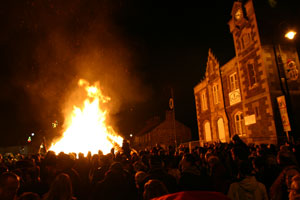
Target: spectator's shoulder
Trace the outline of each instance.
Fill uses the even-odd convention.
[[[234,189],[239,187],[239,182],[234,182],[230,184],[230,188]]]

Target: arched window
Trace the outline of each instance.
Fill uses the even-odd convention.
[[[205,138],[206,142],[212,141],[211,133],[211,129],[209,121],[208,123],[207,121],[204,125],[205,134]]]
[[[224,122],[223,118],[219,118],[217,122],[218,132],[219,138],[221,142],[226,142],[225,131],[224,126]]]
[[[244,119],[243,114],[242,112],[238,112],[234,115],[235,125],[235,133],[241,136],[245,135],[245,130]]]
[[[251,29],[249,28],[245,28],[242,33],[240,39],[241,37],[241,41],[242,49],[243,49],[247,48],[252,42]]]
[[[231,90],[229,91],[233,91],[239,88],[238,84],[237,73],[236,72],[230,75],[230,88]]]
[[[213,87],[213,93],[214,103],[217,104],[220,102],[219,97],[219,85],[218,84],[214,84]]]
[[[207,100],[206,90],[204,90],[201,94],[202,109],[202,111],[206,111],[208,109]]]
[[[251,36],[249,32],[248,32],[242,35],[242,44],[243,48],[244,48],[248,47],[251,41]]]

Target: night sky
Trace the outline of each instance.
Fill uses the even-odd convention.
[[[78,99],[74,93],[77,89],[77,82],[81,77],[92,83],[99,81],[104,93],[111,97],[109,121],[117,132],[125,136],[137,133],[149,119],[155,116],[164,117],[165,112],[168,108],[171,88],[173,88],[176,115],[176,119],[191,128],[194,140],[197,139],[197,127],[193,87],[199,83],[204,76],[208,52],[210,47],[222,66],[235,56],[232,38],[228,25],[234,0],[184,1],[165,0],[161,1],[141,0],[42,0],[11,0],[0,2],[0,59],[1,71],[0,75],[1,103],[1,135],[0,146],[15,145],[23,144],[31,132],[37,133],[36,139],[45,136],[49,140],[58,135],[63,126],[64,116],[70,109],[70,105]],[[54,130],[50,124],[57,119],[59,123],[59,128]]]

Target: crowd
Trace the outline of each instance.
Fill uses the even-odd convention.
[[[263,199],[280,200],[288,199],[293,200],[300,199],[300,171],[298,166],[299,160],[299,146],[287,144],[280,146],[262,144],[258,145],[252,144],[246,145],[236,134],[230,143],[218,143],[208,144],[203,147],[195,147],[192,151],[182,146],[176,149],[170,145],[166,150],[158,145],[148,150],[132,151],[128,145],[124,145],[122,151],[112,152],[104,156],[100,150],[97,155],[69,154],[61,153],[57,155],[51,150],[44,154],[38,154],[25,157],[21,155],[4,157],[0,156],[0,200],[70,200],[74,199],[81,200],[92,200],[97,199],[110,200],[147,200],[154,199],[158,200],[183,199],[227,199],[238,200]]]

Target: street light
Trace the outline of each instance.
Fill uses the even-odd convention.
[[[288,31],[285,35],[285,37],[289,39],[289,40],[293,40],[295,36],[295,35],[298,33],[292,30]]]
[[[280,45],[275,45],[273,40],[273,49],[275,57],[275,61],[278,73],[280,85],[281,90],[283,94],[283,98],[285,98],[282,100],[284,101],[278,99],[282,99],[281,97],[277,97],[277,102],[278,100],[279,107],[281,107],[282,102],[284,102],[286,98],[286,106],[283,111],[281,110],[283,109],[279,108],[280,110],[282,121],[284,128],[285,133],[286,131],[287,141],[290,142],[289,133],[289,131],[291,131],[294,124],[291,101],[290,94],[287,81],[286,72],[282,58]],[[291,31],[286,32],[285,37],[289,39],[289,40],[293,40],[295,37],[296,33],[297,32],[289,30]],[[284,82],[284,86],[286,87],[283,87],[283,81]],[[277,49],[278,47],[278,53],[277,51],[276,47]],[[289,121],[288,119],[290,119],[290,123]]]

